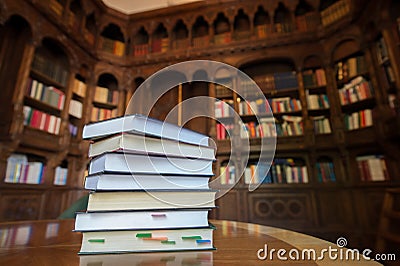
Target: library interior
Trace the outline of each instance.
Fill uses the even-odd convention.
[[[240,95],[230,88],[240,87],[245,93],[247,84],[239,81],[234,73],[221,69],[214,72],[204,69],[191,74],[175,72],[172,76],[191,81],[194,76],[205,77],[216,82],[185,82],[171,89],[159,99],[149,115],[162,121],[179,102],[198,96],[214,97],[216,102],[210,107],[216,119],[197,117],[185,123],[184,127],[212,137],[217,146],[213,167],[214,178],[220,177],[215,189],[233,188],[215,202],[218,207],[210,211],[210,219],[236,221],[277,227],[302,233],[333,242],[345,235],[349,247],[399,251],[400,243],[400,84],[400,1],[323,0],[163,1],[156,7],[137,6],[131,10],[116,8],[111,0],[0,0],[0,117],[0,222],[56,219],[75,202],[89,193],[83,186],[90,158],[88,154],[89,142],[82,137],[83,129],[87,124],[124,115],[132,95],[146,79],[158,71],[173,64],[191,60],[213,60],[233,66],[247,75],[258,85],[266,100]],[[254,175],[263,139],[276,137],[275,157],[267,176]],[[243,161],[243,140],[248,134],[249,160]],[[256,190],[248,191],[251,182],[262,182]],[[243,123],[238,124],[231,111],[236,112]]]

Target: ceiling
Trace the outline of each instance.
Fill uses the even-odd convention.
[[[202,1],[204,0],[103,0],[104,4],[109,7],[128,15],[131,14],[143,12],[173,6],[190,3],[193,2]]]

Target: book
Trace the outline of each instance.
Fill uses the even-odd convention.
[[[146,265],[163,265],[167,266],[180,265],[213,266],[213,255],[212,251],[188,251],[184,252],[152,253],[139,253],[109,254],[101,254],[86,256],[79,256],[80,266],[93,266],[97,265],[108,266],[114,266],[117,262],[119,266]]]
[[[96,173],[98,174],[88,175],[85,179],[85,189],[98,191],[103,190],[126,190],[159,189],[174,189],[178,190],[185,189],[209,189],[208,180],[209,182],[209,176],[180,176],[176,175],[168,176],[170,175],[144,174],[134,174],[128,173],[124,174],[116,173]]]
[[[209,137],[182,127],[138,114],[132,114],[134,115],[129,115],[105,120],[85,125],[83,129],[83,139],[95,139],[123,132],[128,132],[138,134],[145,134],[158,137],[175,140],[182,142],[198,145],[209,146]]]
[[[103,172],[135,173],[155,173],[164,174],[187,175],[204,175],[209,176],[213,174],[212,169],[212,160],[197,159],[193,160],[182,158],[159,156],[153,156],[147,155],[145,156],[137,154],[111,153],[106,153],[92,159],[89,166],[89,174],[93,174]]]
[[[162,155],[191,158],[199,158],[211,160],[215,160],[215,149],[211,147],[193,145],[170,140],[151,137],[143,135],[136,135],[123,133],[101,140],[91,143],[89,147],[89,157],[94,157],[106,152],[125,151],[123,152],[132,153]]]
[[[77,213],[75,223],[75,231],[101,231],[124,230],[158,229],[185,228],[196,228],[208,226],[208,213],[209,209],[192,209],[188,210],[166,210],[160,211],[156,210],[138,211],[99,212],[95,212]]]
[[[170,251],[209,250],[213,250],[213,237],[212,237],[214,228],[210,226],[207,228],[185,229],[151,230],[114,231],[82,232],[83,236],[81,248],[79,254],[91,254],[118,253],[141,252]]]
[[[216,191],[208,190],[195,190],[179,191],[167,190],[161,191],[159,190],[153,191],[149,191],[102,192],[90,193],[88,201],[87,211],[98,211],[133,210],[158,209],[168,209],[191,208],[211,208],[215,207],[215,202],[214,202]]]

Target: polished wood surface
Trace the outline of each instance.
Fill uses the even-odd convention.
[[[107,255],[91,255],[81,256],[77,254],[81,244],[81,233],[73,232],[74,220],[44,220],[38,221],[7,223],[0,224],[0,265],[91,265],[208,265],[263,265],[268,264],[272,265],[290,263],[297,265],[334,265],[339,261],[333,261],[326,255],[324,259],[315,261],[305,260],[291,260],[283,261],[278,259],[276,252],[273,259],[259,260],[256,253],[267,244],[268,250],[275,249],[284,249],[288,252],[294,248],[300,252],[305,249],[315,249],[318,255],[323,248],[337,248],[336,244],[295,232],[276,228],[252,224],[229,221],[211,221],[217,228],[214,235],[214,244],[217,250],[203,252],[153,253]],[[379,265],[375,262],[357,261],[340,261],[341,264],[350,265]],[[265,254],[261,251],[260,255]]]

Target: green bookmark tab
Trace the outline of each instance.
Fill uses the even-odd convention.
[[[161,241],[162,244],[168,244],[175,245],[176,243],[176,242],[171,240],[167,240],[165,241]]]
[[[89,239],[88,242],[93,243],[105,243],[105,239]]]
[[[203,238],[200,236],[182,236],[182,240],[198,240]]]
[[[150,233],[137,233],[136,236],[138,238],[151,238],[152,236],[152,234]]]

